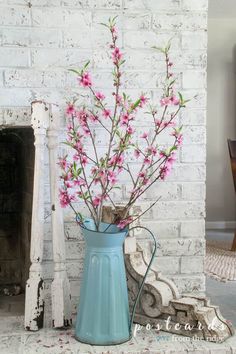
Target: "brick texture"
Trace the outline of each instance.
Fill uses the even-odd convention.
[[[121,31],[120,44],[126,54],[124,85],[132,98],[141,91],[150,92],[153,99],[159,99],[160,90],[158,86],[164,68],[162,59],[160,54],[151,49],[152,45],[162,46],[172,37],[172,58],[175,63],[175,70],[180,73],[177,87],[191,100],[187,108],[180,115],[180,122],[183,126],[185,140],[172,174],[167,181],[159,184],[145,195],[142,201],[143,205],[149,205],[155,197],[163,196],[155,209],[146,214],[143,223],[154,231],[160,242],[155,263],[162,273],[171,276],[181,292],[191,292],[202,293],[205,289],[203,272],[205,199],[206,121],[206,65],[207,29],[207,0],[83,0],[32,0],[28,2],[24,0],[8,0],[0,2],[0,125],[10,126],[14,125],[23,126],[30,124],[30,102],[36,98],[59,103],[62,107],[68,97],[68,90],[77,88],[77,84],[73,75],[67,72],[69,67],[77,67],[91,57],[94,81],[107,92],[111,86],[110,65],[107,51],[103,49],[109,39],[108,34],[99,23],[107,20],[109,16],[118,15],[118,26]],[[72,291],[77,295],[82,266],[84,245],[79,231],[73,222],[73,215],[68,211],[65,215],[65,231],[69,275],[72,281]],[[45,275],[49,280],[52,276],[52,255],[50,221],[49,217],[45,226]],[[49,211],[49,187],[45,184],[45,194],[48,200],[45,210],[45,216]],[[140,130],[149,129],[148,120],[140,122]],[[138,236],[142,245],[149,244],[146,240],[146,235],[142,234]],[[161,143],[168,142],[168,137],[164,135]],[[102,138],[98,143],[102,147]],[[122,193],[125,197],[125,187]]]

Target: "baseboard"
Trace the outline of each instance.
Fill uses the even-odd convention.
[[[228,229],[236,229],[236,221],[206,221],[206,229],[221,229],[219,230]]]

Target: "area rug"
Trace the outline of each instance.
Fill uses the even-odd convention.
[[[218,241],[208,240],[206,244],[205,272],[205,274],[215,279],[223,282],[230,281],[236,281],[236,252],[230,251],[231,243],[233,242],[223,241]]]

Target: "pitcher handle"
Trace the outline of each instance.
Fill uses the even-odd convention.
[[[136,296],[135,302],[133,306],[132,313],[130,321],[129,329],[130,335],[130,339],[132,336],[132,327],[134,319],[134,317],[137,305],[138,302],[144,285],[145,283],[146,278],[152,264],[156,251],[157,247],[157,243],[154,235],[149,229],[143,226],[135,226],[128,230],[130,231],[135,229],[137,228],[141,229],[140,228],[145,230],[148,231],[152,238],[154,242],[154,250],[153,250],[151,258],[144,276],[138,291],[137,298]]]

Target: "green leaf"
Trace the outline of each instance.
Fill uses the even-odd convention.
[[[136,107],[140,104],[141,100],[139,99],[133,104],[132,109],[132,110],[136,108],[138,108]]]
[[[162,47],[152,46],[151,48],[155,49],[163,53],[164,55],[165,53],[165,49],[161,48]]]
[[[77,75],[81,75],[81,72],[79,70],[73,69],[68,69],[68,71],[76,73]]]
[[[84,71],[88,66],[90,64],[90,60],[88,60],[85,64],[83,68]]]

